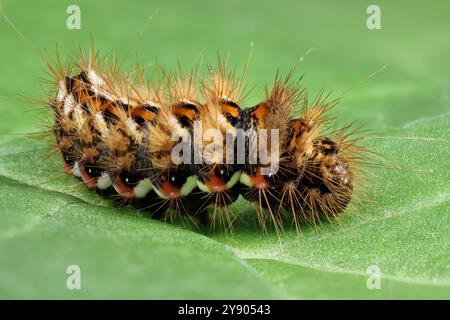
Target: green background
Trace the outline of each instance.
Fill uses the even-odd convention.
[[[246,82],[256,87],[245,105],[256,103],[262,96],[265,84],[272,81],[278,68],[285,73],[310,49],[314,49],[297,68],[298,75],[305,74],[304,83],[314,95],[322,87],[338,95],[387,64],[385,70],[348,92],[335,110],[340,123],[355,122],[375,133],[367,143],[397,167],[377,169],[363,196],[369,200],[358,203],[336,223],[325,223],[315,228],[303,226],[300,236],[288,228],[279,238],[272,230],[265,234],[256,225],[254,208],[242,200],[233,210],[241,214],[232,235],[219,231],[199,230],[149,219],[135,210],[113,208],[112,204],[88,192],[73,178],[62,175],[60,160],[40,157],[45,146],[26,137],[24,133],[36,131],[43,119],[41,107],[28,101],[43,97],[41,86],[45,71],[38,57],[1,18],[0,28],[0,298],[284,298],[291,299],[446,298],[450,298],[449,205],[449,172],[450,62],[449,1],[269,1],[2,1],[3,9],[39,52],[54,52],[56,42],[63,57],[71,57],[76,46],[88,48],[91,34],[103,56],[117,51],[123,58],[137,40],[127,63],[138,62],[151,65],[156,59],[169,70],[175,70],[179,59],[186,68],[201,60],[203,69],[215,61],[217,52],[224,56],[230,55],[230,62],[241,66],[247,61],[251,42],[254,48]],[[381,7],[382,30],[368,30],[366,9],[370,3]],[[67,290],[66,285],[66,267],[80,265],[82,290]],[[68,30],[66,7],[75,3],[81,7],[81,30]],[[367,268],[376,264],[381,270],[381,290],[367,289]],[[145,34],[138,38],[148,16],[159,8]]]

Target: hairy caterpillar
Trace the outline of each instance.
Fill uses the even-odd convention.
[[[164,71],[158,79],[147,82],[141,68],[137,67],[125,75],[118,71],[117,63],[106,64],[92,49],[88,57],[81,54],[76,64],[65,67],[60,63],[50,69],[57,83],[48,103],[54,116],[52,131],[56,139],[56,147],[63,159],[65,171],[81,179],[87,187],[105,196],[119,199],[118,204],[128,204],[149,212],[155,217],[172,219],[179,217],[199,221],[222,224],[226,229],[231,226],[233,218],[226,208],[241,196],[257,205],[256,211],[261,226],[269,222],[282,229],[284,217],[289,217],[297,227],[299,221],[314,222],[319,219],[334,217],[346,208],[352,197],[354,186],[362,167],[365,148],[357,145],[356,131],[350,131],[349,127],[335,128],[333,120],[326,114],[339,100],[329,100],[321,93],[312,101],[299,80],[295,82],[292,71],[285,78],[277,74],[272,87],[266,87],[265,100],[253,107],[241,108],[242,82],[234,70],[228,70],[225,62],[219,60],[218,67],[209,67],[207,77],[201,78],[195,70],[185,74],[180,66],[178,74],[171,75]],[[261,150],[261,144],[266,146],[265,160]],[[263,130],[266,134],[262,140],[259,134]]]
[[[107,62],[91,49],[88,57],[81,53],[74,63],[62,64],[58,57],[57,64],[48,66],[54,81],[46,104],[52,112],[53,123],[50,131],[55,138],[57,152],[61,155],[65,172],[78,178],[89,188],[106,197],[116,198],[119,205],[130,205],[150,213],[153,217],[171,219],[180,218],[214,224],[219,223],[226,229],[231,227],[233,219],[227,208],[241,196],[256,205],[256,213],[261,226],[265,227],[268,222],[281,230],[286,217],[298,227],[300,221],[314,223],[320,219],[335,217],[348,206],[367,164],[364,159],[368,149],[359,145],[358,130],[351,130],[349,126],[337,128],[334,119],[328,115],[329,110],[338,103],[339,99],[330,100],[322,93],[311,100],[308,93],[294,77],[292,71],[284,77],[277,74],[272,86],[266,88],[264,100],[253,107],[241,108],[243,97],[243,80],[220,59],[216,68],[210,67],[206,77],[202,77],[194,70],[186,74],[181,68],[175,76],[161,70],[161,76],[147,82],[142,68],[136,67],[124,75],[119,69],[117,61]],[[183,151],[182,162],[178,161],[175,151]],[[270,156],[259,150],[262,144],[270,151]],[[260,132],[266,133],[261,139]]]

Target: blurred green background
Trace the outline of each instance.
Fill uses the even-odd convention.
[[[289,231],[279,239],[275,234],[264,235],[250,219],[238,223],[234,235],[202,232],[147,219],[132,210],[110,208],[110,204],[85,191],[82,187],[68,188],[75,182],[68,177],[56,182],[45,161],[32,161],[34,151],[40,147],[20,135],[32,131],[41,113],[28,111],[38,107],[25,100],[43,97],[41,86],[44,69],[37,56],[4,20],[0,19],[1,58],[0,63],[0,241],[0,298],[436,298],[449,298],[449,185],[448,149],[450,90],[450,40],[449,1],[285,1],[3,1],[3,10],[40,52],[54,52],[56,42],[62,57],[72,56],[76,45],[88,49],[91,35],[102,55],[117,53],[123,57],[138,38],[138,44],[126,62],[152,63],[156,59],[169,70],[176,70],[178,60],[187,67],[200,60],[204,66],[216,62],[216,54],[230,55],[230,63],[242,65],[247,61],[251,42],[254,47],[247,78],[248,85],[256,85],[246,104],[251,105],[261,98],[265,84],[273,80],[277,69],[286,72],[310,49],[314,48],[298,67],[298,75],[305,74],[304,83],[313,94],[324,87],[337,95],[387,64],[386,70],[348,92],[336,110],[340,121],[357,123],[374,131],[378,139],[371,141],[377,151],[408,169],[404,171],[380,170],[371,198],[373,203],[363,205],[352,215],[343,218],[343,226],[326,224],[317,230],[306,226],[300,237]],[[80,264],[83,276],[83,290],[65,289],[65,267],[71,264]],[[379,265],[383,273],[382,290],[367,290],[365,269],[374,264]],[[66,29],[67,7],[73,3],[81,7],[81,30]],[[368,30],[366,9],[372,3],[381,7],[381,30]],[[137,38],[148,17],[159,8],[143,37]],[[239,209],[251,216],[254,209],[242,204]]]

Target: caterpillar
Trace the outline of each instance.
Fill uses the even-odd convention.
[[[328,112],[339,102],[339,98],[331,100],[322,92],[312,100],[302,85],[302,78],[295,80],[293,70],[283,77],[277,72],[272,86],[266,86],[263,101],[251,107],[241,107],[244,93],[243,77],[238,77],[235,68],[230,68],[219,57],[217,66],[208,68],[207,76],[200,76],[196,69],[185,73],[181,66],[175,75],[162,70],[158,78],[147,82],[142,67],[136,67],[124,74],[119,70],[117,61],[109,62],[92,49],[87,57],[81,52],[75,63],[62,64],[59,59],[55,66],[48,66],[54,80],[47,104],[51,111],[53,120],[51,130],[56,142],[56,149],[62,159],[65,172],[78,178],[89,188],[106,197],[116,198],[119,205],[130,205],[149,213],[152,217],[172,220],[179,218],[212,225],[220,224],[225,230],[231,228],[234,218],[227,208],[241,196],[257,206],[255,210],[260,225],[264,228],[268,222],[281,231],[286,217],[298,227],[300,222],[314,223],[324,218],[333,218],[346,209],[365,169],[365,154],[369,150],[360,144],[359,130],[352,130],[350,126],[338,127]]]
[[[374,153],[361,142],[365,137],[360,129],[352,129],[351,125],[338,126],[335,118],[330,115],[330,110],[340,102],[340,98],[331,99],[322,91],[313,99],[302,85],[302,78],[294,80],[294,68],[284,77],[277,73],[271,86],[266,86],[263,101],[253,106],[243,106],[247,94],[244,84],[245,67],[241,77],[219,57],[216,68],[209,66],[206,76],[201,76],[195,68],[186,74],[179,63],[178,73],[172,74],[159,67],[160,74],[148,82],[144,73],[145,67],[137,66],[123,74],[117,59],[101,58],[92,45],[87,57],[81,50],[77,57],[63,64],[57,53],[56,63],[48,63],[5,14],[0,5],[0,13],[17,34],[25,41],[47,67],[51,78],[45,108],[51,112],[51,125],[48,131],[55,141],[52,149],[61,157],[65,173],[79,179],[88,188],[105,197],[115,199],[119,206],[129,205],[151,214],[153,218],[174,220],[179,218],[213,226],[217,224],[230,231],[235,217],[227,208],[241,197],[254,204],[258,222],[265,231],[267,223],[273,224],[277,231],[282,230],[286,219],[291,221],[298,230],[302,221],[311,224],[336,217],[348,207],[355,198],[368,172],[367,168],[375,164],[367,156]]]

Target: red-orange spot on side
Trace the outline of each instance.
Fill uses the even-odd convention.
[[[177,187],[166,181],[166,182],[163,183],[162,186],[161,190],[164,195],[170,199],[174,199],[180,197],[180,191]]]
[[[267,183],[264,176],[259,172],[259,169],[256,174],[251,177],[255,187],[261,189],[267,188]]]
[[[123,183],[120,177],[117,177],[115,180],[115,187],[116,189],[122,197],[129,199],[130,199],[134,197],[134,192],[133,188],[130,187]]]
[[[209,179],[205,181],[205,184],[207,187],[215,192],[223,192],[225,189],[226,188],[225,183],[222,179],[213,174]]]

